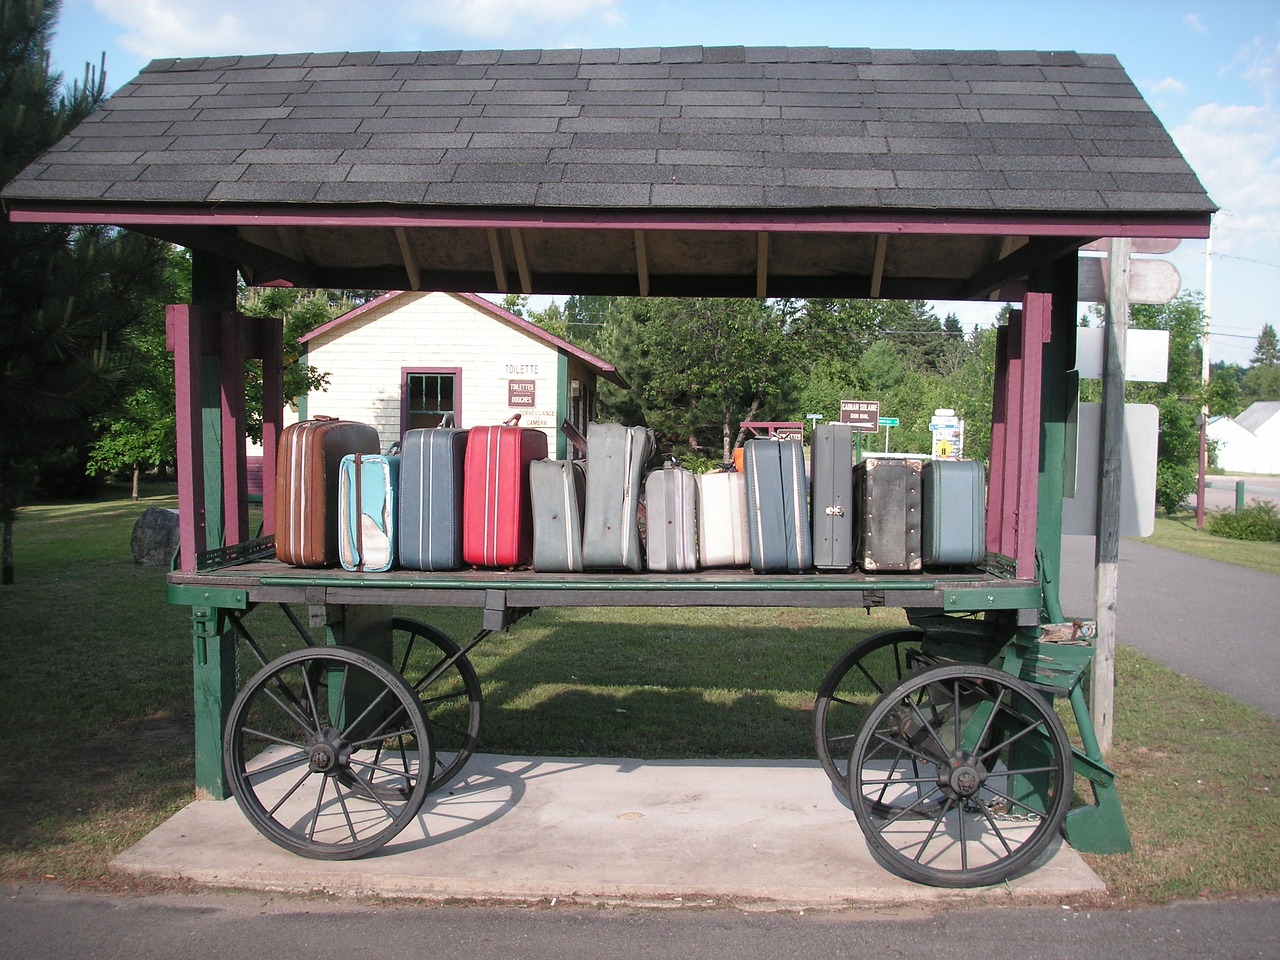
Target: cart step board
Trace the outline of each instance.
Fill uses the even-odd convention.
[[[447,427],[409,430],[404,435],[401,452],[400,521],[400,562],[403,567],[424,571],[453,570],[463,566],[462,529],[465,455],[468,430]]]
[[[340,466],[338,504],[339,557],[343,569],[355,571],[383,572],[391,569],[396,560],[396,538],[401,456],[376,454],[348,454],[342,460]]]
[[[337,508],[339,471],[343,457],[349,454],[379,454],[379,437],[374,426],[333,418],[319,417],[287,426],[282,432],[279,445],[276,491],[276,555],[281,562],[300,567],[333,567],[339,563]]]
[[[857,563],[866,572],[913,572],[922,570],[921,537],[922,512],[921,489],[922,459],[872,458],[862,461],[855,470],[855,497],[858,508],[858,538]]]
[[[812,566],[807,484],[802,446],[799,440],[775,440],[759,438],[749,440],[743,445],[747,492],[750,565],[757,572],[800,572]]]
[[[536,460],[530,464],[530,479],[533,513],[533,569],[540,572],[578,572],[583,570],[582,541],[582,523],[585,505],[585,471],[581,461],[548,460]]]

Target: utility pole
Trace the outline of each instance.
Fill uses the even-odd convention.
[[[1205,394],[1200,416],[1199,457],[1196,520],[1197,529],[1203,529],[1205,514],[1205,497],[1207,466],[1207,425],[1209,414],[1207,399],[1207,390],[1210,379],[1209,343],[1212,296],[1212,233],[1210,225],[1210,234],[1206,240],[1205,295],[1203,315],[1202,350],[1202,384]]]

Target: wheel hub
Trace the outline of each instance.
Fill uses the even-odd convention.
[[[340,765],[343,759],[343,748],[336,735],[336,731],[326,730],[309,746],[307,755],[310,768],[313,773],[327,773],[331,772]]]
[[[943,792],[954,799],[969,799],[979,792],[988,776],[986,769],[979,760],[966,754],[952,755],[945,767],[939,770],[938,783]]]

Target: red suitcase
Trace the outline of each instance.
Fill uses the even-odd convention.
[[[290,425],[283,430],[279,441],[275,512],[277,526],[275,540],[277,558],[287,564],[303,567],[337,566],[339,560],[337,511],[338,505],[338,480],[341,461],[346,454],[378,454],[379,436],[374,426],[327,417],[318,417]]]
[[[491,567],[514,567],[531,562],[533,541],[532,505],[529,478],[529,465],[532,460],[546,459],[548,452],[548,437],[542,430],[516,427],[514,418],[505,426],[471,428],[467,442],[464,470],[465,482],[463,501],[463,561],[469,565]]]

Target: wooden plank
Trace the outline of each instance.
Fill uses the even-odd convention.
[[[263,475],[262,536],[270,536],[275,534],[275,500],[278,448],[283,426],[283,320],[276,318],[265,318],[261,324],[264,360],[263,365]]]
[[[178,483],[180,542],[179,570],[190,571],[196,570],[196,559],[206,548],[204,519],[205,511],[204,470],[202,432],[202,385],[200,380],[201,328],[197,310],[187,305],[169,305],[166,309],[166,335],[174,354],[176,417],[176,468]]]
[[[635,230],[634,235],[639,293],[641,297],[649,297],[649,266],[648,262],[645,235],[643,231]]]
[[[1153,254],[1157,255],[1170,253],[1180,245],[1181,240],[1177,238],[1160,238],[1132,237],[1131,253],[1140,254]],[[1093,252],[1108,253],[1110,239],[1104,238],[1088,243],[1080,248],[1085,252]]]
[[[522,293],[527,295],[533,292],[531,273],[526,252],[522,233],[520,229],[511,229],[510,234]]]
[[[1110,242],[1109,257],[1112,266],[1108,284],[1105,317],[1107,335],[1102,396],[1102,421],[1097,529],[1095,552],[1095,586],[1097,633],[1092,670],[1090,711],[1103,759],[1109,759],[1113,738],[1114,714],[1114,667],[1116,640],[1116,612],[1118,589],[1118,567],[1124,407],[1124,359],[1129,310],[1128,300],[1130,240],[1117,237]]]
[[[1020,435],[1018,445],[1018,473],[1015,550],[1012,554],[1017,561],[1016,576],[1029,580],[1036,575],[1035,557],[1038,504],[1038,476],[1040,459],[1042,375],[1044,344],[1049,341],[1052,297],[1047,293],[1029,293],[1023,301],[1022,368]]]
[[[245,439],[245,404],[244,355],[242,330],[244,323],[238,314],[229,311],[219,314],[222,346],[222,356],[220,365],[222,490],[224,525],[224,545],[229,546],[241,543],[248,539],[248,517]]]
[[[1001,325],[996,331],[995,365],[992,410],[991,452],[986,510],[986,550],[990,553],[1001,554],[1001,523],[1004,512],[1003,503],[1005,468],[1004,456],[995,455],[1004,450],[1007,428],[1008,406],[1007,386],[1008,378],[1008,348],[1009,326]]]
[[[769,233],[760,231],[757,235],[757,258],[756,297],[763,300],[767,295],[769,248]]]
[[[421,289],[421,270],[408,238],[406,229],[402,227],[395,227],[394,231],[411,289],[417,291]]]
[[[880,297],[888,237],[886,233],[877,234],[872,273],[871,276],[869,297],[876,300]]]
[[[497,229],[489,228],[486,232],[494,278],[497,291],[504,294],[508,292],[508,286],[507,275],[500,238]]]

